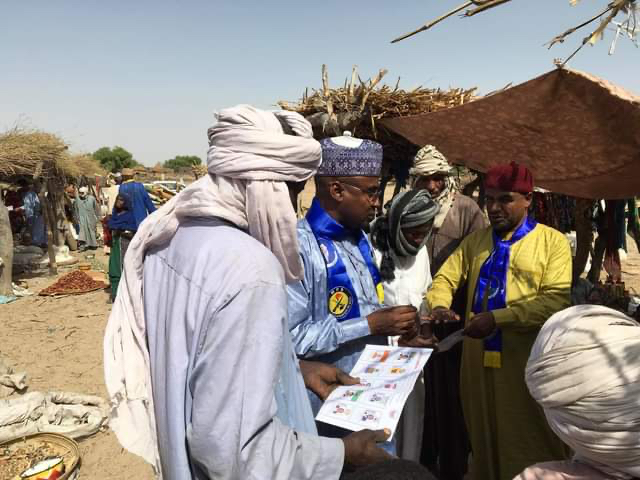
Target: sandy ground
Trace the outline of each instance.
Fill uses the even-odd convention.
[[[107,302],[109,297],[103,290],[82,295],[59,298],[35,296],[22,298],[8,305],[0,306],[0,330],[2,334],[0,353],[16,371],[26,371],[30,391],[61,390],[106,397],[103,372],[102,340],[110,306]],[[123,450],[113,433],[107,430],[79,443],[82,457],[81,478],[153,479],[152,470],[142,459]],[[46,271],[44,276],[26,277],[29,289],[37,292],[54,282],[56,278],[46,277]],[[95,263],[106,264],[106,257],[98,249]],[[61,274],[72,270],[68,268],[59,270]],[[76,255],[84,261],[83,254]]]
[[[110,310],[107,292],[99,291],[78,296],[55,298],[35,296],[23,298],[9,305],[0,306],[0,330],[2,334],[0,353],[17,371],[26,371],[28,375],[29,389],[33,391],[61,390],[106,396],[103,379],[102,340],[108,314]],[[80,442],[82,461],[81,473],[83,478],[153,479],[151,468],[139,458],[123,450],[112,432],[106,431]],[[628,238],[631,251],[623,265],[624,279],[631,290],[640,293],[640,257],[633,241]],[[37,292],[51,284],[55,279],[43,275],[25,278],[31,291]],[[106,265],[107,257],[98,249],[93,265],[97,267]],[[307,189],[301,197],[301,202],[306,208],[310,203],[311,191]],[[80,260],[85,261],[84,254],[75,254]],[[68,269],[61,269],[61,273],[68,273]]]

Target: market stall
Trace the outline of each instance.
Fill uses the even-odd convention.
[[[606,221],[606,250],[604,266],[609,278],[604,290],[617,297],[626,297],[618,253],[621,224],[628,216],[632,230],[637,230],[637,209],[632,199],[640,195],[640,98],[607,81],[582,72],[559,68],[522,84],[450,109],[407,117],[383,119],[382,124],[415,145],[434,144],[454,163],[483,173],[495,165],[517,161],[531,169],[541,192],[534,197],[534,206],[543,217],[542,221],[561,230],[575,230],[577,239],[574,281],[583,273],[593,242],[592,213],[598,200],[606,200],[608,211]]]
[[[2,261],[0,268],[0,295],[10,295],[12,288],[11,283],[13,260],[14,238],[20,243],[24,232],[23,226],[16,226],[15,221],[20,217],[18,209],[7,201],[13,199],[20,207],[25,194],[30,189],[33,200],[34,216],[41,219],[43,237],[39,242],[41,246],[46,245],[50,272],[54,274],[57,270],[56,256],[64,246],[70,227],[65,215],[65,204],[68,200],[63,188],[69,183],[76,182],[79,177],[94,177],[104,173],[98,164],[88,155],[74,155],[69,153],[67,144],[57,136],[45,132],[14,129],[0,135],[0,182],[3,193],[0,197],[0,257]]]

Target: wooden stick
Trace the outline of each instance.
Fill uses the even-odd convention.
[[[48,245],[47,246],[49,261],[49,274],[53,276],[58,273],[54,249],[53,247],[54,243],[53,233],[51,229],[51,223],[50,204],[44,194],[44,184],[39,189],[38,195],[42,210],[46,232]]]
[[[393,92],[396,92],[398,90],[400,81],[401,79],[400,75],[398,78],[394,89]]]
[[[370,80],[370,85],[367,90],[362,99],[360,109],[361,113],[363,111],[366,105],[366,102],[370,94],[388,71],[385,69],[381,69],[377,75],[374,79]]]
[[[596,35],[600,34],[609,23],[618,13],[618,9],[622,8],[621,6],[615,7],[611,7],[608,9],[612,11],[605,21],[601,24],[599,28],[588,36],[584,38],[582,44],[566,59],[558,66],[562,69],[590,40]]]
[[[54,182],[51,178],[47,182],[48,197],[47,197],[50,208],[52,233],[53,233],[53,238],[55,245],[59,247],[65,244],[59,229],[60,222],[58,213],[60,212],[59,208],[61,195],[61,191],[57,187],[57,182]]]
[[[352,69],[351,82],[350,80],[348,95],[349,103],[351,103],[354,101],[355,83],[357,75],[357,68],[358,68],[355,64]]]
[[[566,37],[578,30],[588,25],[596,20],[601,17],[609,11],[610,11],[612,7],[607,7],[605,10],[590,19],[575,27],[569,29],[563,33],[557,36],[548,43],[548,48],[550,48],[557,43],[562,43]]]
[[[13,238],[9,216],[9,212],[0,197],[0,256],[2,259],[2,265],[0,265],[0,295],[13,296],[12,279],[13,253]]]
[[[470,6],[473,5],[473,1],[468,1],[463,4],[457,7],[443,15],[428,23],[424,25],[418,29],[412,32],[403,35],[391,41],[391,43],[396,43],[415,35],[421,32],[429,29],[446,19],[453,15]]]
[[[472,16],[505,3],[512,1],[510,0],[491,0],[484,3],[473,2],[475,3],[473,4],[480,5],[475,8],[465,12],[465,16]]]
[[[328,124],[332,128],[334,135],[340,135],[339,129],[337,123],[337,117],[334,112],[333,103],[331,96],[331,90],[329,86],[328,71],[326,64],[323,64],[322,69],[323,95],[325,99],[327,110],[328,118],[327,123],[322,127],[324,128]]]

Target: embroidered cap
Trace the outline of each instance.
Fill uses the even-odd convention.
[[[320,141],[322,149],[322,162],[317,172],[317,176],[334,176],[339,177],[362,176],[376,177],[380,175],[383,155],[383,151],[382,147],[379,143],[365,139],[358,146],[350,147],[336,143],[331,137]]]

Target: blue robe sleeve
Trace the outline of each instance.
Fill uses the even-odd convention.
[[[324,264],[320,261],[314,260],[311,249],[312,245],[306,235],[299,230],[299,237],[300,251],[304,267],[304,279],[287,286],[289,317],[289,328],[292,335],[295,351],[298,356],[307,358],[335,351],[344,343],[367,336],[371,334],[367,317],[359,317],[340,322],[328,311],[326,292],[326,272]]]
[[[151,199],[148,193],[142,184],[140,184],[140,188],[142,199],[143,197],[144,204],[148,214],[149,214],[153,213],[156,209],[156,208]]]

